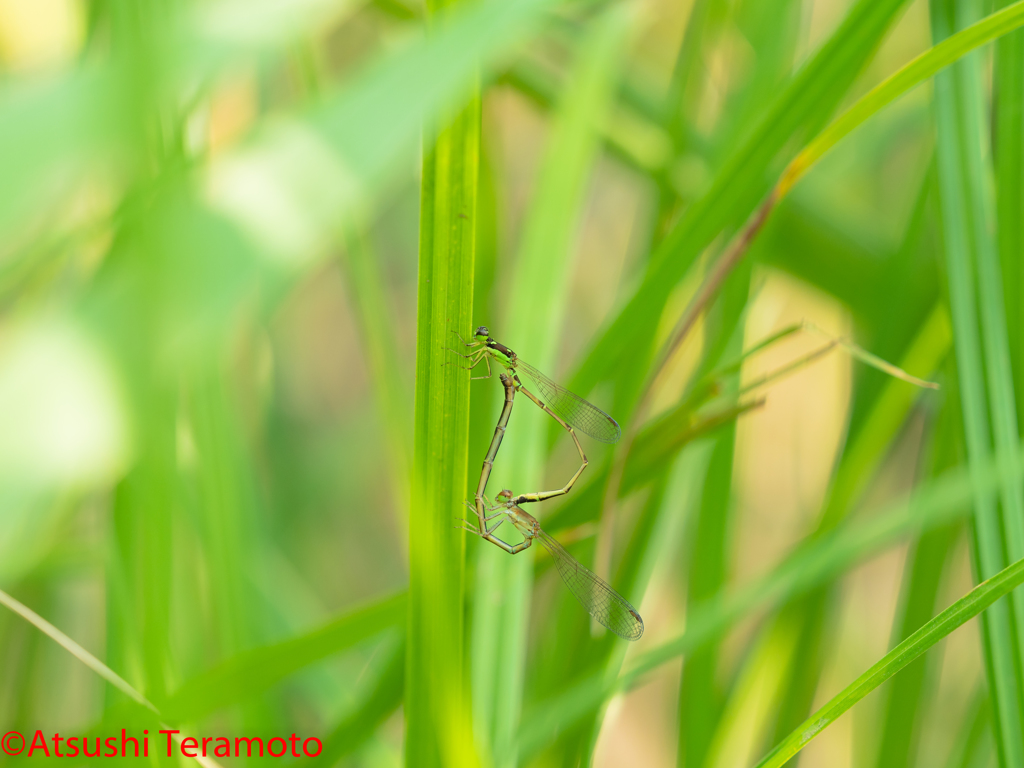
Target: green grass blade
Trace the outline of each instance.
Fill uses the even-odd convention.
[[[785,764],[808,743],[861,699],[956,629],[1024,582],[1024,560],[1019,560],[976,587],[972,591],[935,617],[905,641],[897,646],[828,703],[817,711],[758,764],[757,768],[776,768]]]
[[[480,104],[477,96],[438,131],[436,140],[424,149],[420,210],[420,245],[418,283],[416,380],[413,463],[410,509],[410,602],[405,707],[406,729],[405,749],[407,765],[456,767],[476,764],[467,687],[463,680],[464,662],[463,594],[465,534],[454,525],[467,493],[467,447],[469,431],[469,372],[452,363],[453,330],[467,338],[473,331],[473,289],[480,135]],[[432,3],[429,14],[436,16],[441,9]]]
[[[732,423],[718,436],[710,458],[707,475],[689,553],[686,584],[687,592],[688,620],[700,612],[700,604],[712,598],[724,588],[726,581],[732,473],[737,428]],[[704,764],[722,712],[723,694],[718,678],[719,650],[716,644],[709,644],[688,656],[684,666],[679,695],[679,723],[680,743],[678,762],[679,766]]]
[[[902,614],[897,617],[896,636],[902,640],[911,636],[912,632],[923,626],[934,609],[938,591],[947,560],[960,531],[960,526],[953,525],[938,528],[923,535],[909,554],[904,572],[905,592],[902,602]],[[924,691],[929,671],[923,661],[911,666],[893,682],[884,706],[876,765],[882,768],[913,767],[920,730],[917,721],[922,716]]]
[[[0,603],[44,633],[115,688],[141,707],[158,716],[161,714],[154,704],[119,675],[75,641],[41,616],[5,592],[0,589]],[[193,759],[205,768],[219,768],[219,764],[208,756],[199,756]],[[173,737],[179,745],[183,736],[179,733]]]
[[[806,146],[790,164],[780,185],[785,191],[839,141],[861,124],[894,100],[977,48],[1013,31],[1024,25],[1024,0],[1018,1],[950,36],[913,60],[870,91],[828,126]]]
[[[1010,361],[1010,376],[1016,385],[1016,412],[1018,429],[1024,412],[1024,332],[1024,314],[1020,308],[1024,296],[1024,231],[1021,224],[1024,219],[1024,102],[1024,30],[1005,35],[998,41],[995,51],[996,108],[994,118],[997,236],[1004,295],[1005,321]],[[1018,643],[1022,625],[1018,619]],[[1019,540],[1014,542],[1015,551],[1019,546]]]
[[[990,245],[985,229],[988,225],[988,211],[980,186],[984,186],[982,148],[979,144],[981,114],[971,92],[981,86],[979,63],[974,55],[958,63],[951,71],[940,73],[935,82],[935,104],[938,139],[937,147],[945,252],[967,452],[972,468],[988,461],[992,449],[983,374],[982,350],[979,340],[976,285],[972,260],[980,266]],[[1019,603],[1015,598],[1012,605],[999,604],[984,619],[987,662],[999,751],[1003,764],[1015,768],[1024,765],[1024,742],[1021,735],[1020,706],[1021,683],[1015,655],[1012,609]],[[1002,570],[1004,563],[1004,544],[995,497],[978,489],[974,498],[976,570],[980,579],[987,578]],[[935,37],[943,38],[955,27],[956,6],[937,0],[932,5],[932,20]]]
[[[992,199],[989,160],[987,156],[988,106],[981,93],[984,76],[976,53],[959,66],[961,92],[968,112],[963,116],[964,140],[974,151],[964,153],[969,161],[966,166],[976,253],[982,336],[991,409],[991,417],[997,458],[1007,467],[1016,465],[1019,460],[1018,416],[998,244],[991,239],[990,226],[997,218],[996,202]],[[1018,483],[1006,482],[1000,489],[1004,545],[1007,558],[1013,562],[1024,557],[1024,488]],[[1018,707],[1024,706],[1024,639],[1020,633],[1024,625],[1024,594],[1013,594],[1010,603],[1017,631]],[[1020,219],[1007,222],[1003,219],[998,231],[1006,241],[1008,227],[1016,227],[1019,238]],[[1016,191],[1004,185],[1001,190],[1011,196],[1010,203],[1020,194],[1018,177]],[[1024,765],[1024,737],[1020,745],[1019,761]],[[1024,729],[1024,713],[1019,710],[1019,728]],[[1010,258],[1011,264],[1020,259],[1019,251]],[[1012,99],[1004,108],[1012,111],[1014,103]],[[1001,180],[1006,182],[1004,169]],[[1012,155],[1007,161],[1013,163]]]
[[[989,228],[995,217],[994,202],[991,197],[989,171],[984,153],[985,145],[987,106],[983,101],[981,91],[983,76],[977,54],[969,57],[957,67],[961,96],[965,110],[962,118],[965,166],[973,239],[975,248],[983,347],[992,412],[991,416],[997,457],[1007,467],[1016,466],[1019,460],[1017,417],[999,261]],[[1007,555],[1013,560],[1024,558],[1024,488],[1014,483],[1006,483],[1000,490]],[[1013,599],[1017,625],[1024,627],[1024,601]],[[1021,646],[1019,661],[1024,663],[1024,646]]]
[[[1024,382],[1024,335],[1022,328],[1021,302],[1024,297],[1024,260],[1020,257],[1024,247],[1024,233],[1020,223],[1024,218],[1024,86],[1024,30],[1003,35],[996,43],[994,65],[997,108],[994,117],[994,154],[996,178],[997,239],[1003,278],[1004,297],[1013,382]],[[1024,388],[1017,392],[1016,408],[1019,419],[1024,410]]]
[[[119,666],[122,661],[142,671],[142,688],[152,700],[165,696],[169,669],[170,579],[170,553],[167,545],[172,529],[172,505],[175,483],[175,393],[151,380],[139,381],[139,396],[144,399],[136,417],[147,440],[140,452],[139,462],[122,482],[116,495],[114,514],[117,564],[112,570],[112,581],[122,590],[112,612],[112,633],[120,635],[114,646],[123,649],[124,657],[115,659]]]
[[[495,700],[494,696],[483,685],[494,680],[493,672],[485,667],[493,661],[492,649],[499,643],[496,637],[486,637],[487,630],[497,632],[499,624],[494,619],[494,607],[502,602],[501,592],[495,591],[496,582],[488,572],[490,548],[469,541],[467,545],[467,558],[473,586],[468,592],[471,602],[470,611],[468,668],[465,673],[472,687],[473,699],[473,724],[478,749],[486,750],[491,721],[487,709]],[[496,142],[485,121],[483,126],[477,225],[477,250],[475,262],[474,309],[474,323],[488,322],[497,303],[496,277],[499,246],[499,214],[501,207],[498,184],[500,176],[499,155],[495,146]],[[502,387],[484,386],[471,387],[470,434],[467,471],[471,481],[481,469],[481,457],[486,454],[493,436],[495,420],[504,398]]]
[[[915,764],[924,720],[926,690],[934,690],[938,671],[921,660],[909,667],[883,690],[885,697],[878,723],[872,724],[880,729],[875,764],[879,768],[909,768]],[[937,609],[940,585],[961,530],[959,525],[950,525],[927,532],[911,547],[904,565],[900,604],[893,628],[892,644],[904,641],[927,622]],[[953,466],[957,460],[962,441],[959,406],[954,382],[946,386],[946,398],[934,429],[935,434],[931,442],[931,455],[927,459],[929,474],[934,475]],[[951,359],[946,367],[953,368]]]
[[[209,671],[186,682],[163,703],[161,709],[175,720],[195,720],[225,706],[245,701],[276,684],[298,671],[325,658],[349,648],[366,639],[404,622],[408,608],[408,596],[404,592],[371,603],[344,614],[324,625],[301,636],[268,646],[241,652]]]
[[[729,566],[733,476],[736,441],[736,425],[734,421],[719,432],[712,450],[687,558],[686,581],[688,619],[700,609],[700,605],[722,591],[726,584]],[[680,744],[677,761],[680,766],[704,765],[722,712],[724,693],[719,681],[720,652],[716,644],[709,644],[687,658],[683,671],[679,694],[679,721]],[[742,351],[744,334],[742,324],[750,296],[751,269],[749,264],[736,271],[725,284],[720,300],[712,306],[706,325],[705,343],[708,349],[702,365],[705,369],[714,366],[725,353],[734,356]],[[728,384],[732,391],[738,390],[739,382],[737,377]]]
[[[245,496],[246,489],[251,488],[242,473],[246,462],[242,450],[236,414],[232,413],[228,387],[217,362],[207,361],[192,378],[189,390],[191,410],[190,421],[194,431],[198,458],[198,480],[203,538],[206,544],[206,564],[210,573],[213,613],[217,617],[218,659],[230,657],[252,644],[249,634],[252,627],[244,612],[246,588],[244,576],[250,569],[245,553],[253,550],[251,533],[245,524],[244,509],[250,507]]]
[[[131,699],[154,713],[158,713],[157,707],[120,676],[64,633],[22,603],[0,589],[0,603],[33,625],[60,645],[113,686]]]

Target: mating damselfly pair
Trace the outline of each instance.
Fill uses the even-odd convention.
[[[572,593],[599,623],[624,639],[637,641],[644,632],[644,624],[638,612],[629,602],[597,575],[582,565],[542,528],[537,520],[521,508],[520,504],[540,502],[568,493],[588,465],[587,458],[577,435],[577,430],[601,442],[614,443],[621,437],[621,429],[613,418],[589,402],[557,384],[520,358],[508,347],[494,340],[485,326],[479,326],[472,341],[463,341],[468,353],[464,355],[471,370],[483,363],[488,373],[475,378],[490,378],[492,360],[504,370],[499,376],[505,392],[505,401],[483,465],[473,504],[466,504],[477,516],[476,528],[463,520],[462,527],[512,554],[528,549],[538,540],[553,557],[561,578]],[[510,489],[501,490],[493,504],[485,495],[486,486],[509,421],[516,392],[521,392],[569,433],[579,453],[581,466],[560,489],[514,495]],[[503,522],[510,522],[523,536],[523,542],[512,545],[494,534]],[[525,388],[519,375],[520,371],[534,384],[541,397]]]
[[[463,523],[466,529],[513,554],[529,548],[538,539],[552,555],[563,581],[593,617],[611,631],[628,640],[637,640],[645,630],[642,620],[632,605],[596,575],[580,564],[540,527],[538,521],[518,506],[525,503],[538,502],[568,493],[587,466],[587,459],[576,433],[581,432],[602,442],[614,443],[621,437],[621,430],[613,418],[592,404],[555,383],[535,368],[523,361],[508,347],[494,340],[486,327],[480,326],[471,342],[466,342],[468,367],[475,370],[483,362],[488,374],[474,378],[490,378],[492,360],[504,370],[499,377],[505,389],[505,402],[483,465],[473,505],[466,504],[477,515],[476,527]],[[580,457],[581,466],[563,487],[556,490],[515,495],[509,490],[503,490],[493,505],[484,494],[493,464],[509,421],[516,392],[521,392],[570,433]],[[881,359],[848,340],[831,336],[810,323],[802,322],[781,330],[744,352],[737,360],[707,373],[691,387],[702,396],[719,390],[722,377],[737,374],[744,362],[752,355],[787,336],[802,330],[812,331],[828,340],[825,345],[782,367],[743,385],[739,390],[740,394],[765,385],[800,368],[835,348],[842,348],[854,358],[891,376],[920,387],[937,388],[938,384],[920,379]],[[525,538],[513,546],[494,535],[498,525],[509,521]],[[764,403],[763,398],[722,412],[731,417]],[[543,400],[523,385],[520,372],[535,385]],[[721,422],[711,414],[702,422],[708,429]],[[696,400],[689,395],[684,407],[691,407]]]

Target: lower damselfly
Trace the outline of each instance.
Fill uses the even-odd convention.
[[[512,492],[506,489],[497,494],[497,503],[486,508],[490,515],[481,515],[482,530],[478,530],[464,521],[462,527],[514,555],[529,548],[538,540],[551,555],[560,576],[568,588],[593,618],[616,635],[630,641],[638,640],[643,635],[644,623],[638,611],[621,595],[597,575],[581,564],[554,539],[541,528],[538,520],[520,508]],[[507,520],[525,537],[521,543],[510,544],[494,534],[497,528]]]

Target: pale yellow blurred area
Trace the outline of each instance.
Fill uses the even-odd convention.
[[[818,518],[846,422],[850,392],[851,358],[835,350],[805,367],[752,393],[766,398],[765,406],[744,416],[738,421],[734,481],[738,501],[734,581],[743,584],[768,570],[788,553],[792,546],[812,531]],[[778,271],[761,271],[762,287],[748,316],[745,345],[749,347],[788,326],[808,320],[834,336],[848,336],[852,326],[846,310],[834,299]],[[781,368],[824,345],[819,336],[799,332],[753,356],[743,367],[743,382],[748,383]]]
[[[764,406],[742,417],[738,422],[734,468],[735,525],[730,542],[731,585],[749,584],[772,569],[815,527],[844,434],[851,391],[852,362],[846,354],[836,350],[750,394],[767,398]],[[722,657],[723,680],[739,675],[714,738],[708,764],[718,768],[743,768],[756,762],[773,719],[795,640],[785,627],[756,636],[765,625],[746,621],[725,640]],[[675,766],[679,665],[673,664],[653,676],[650,683],[614,701],[603,724],[594,765]],[[744,349],[789,326],[808,320],[834,336],[849,336],[853,327],[847,310],[831,297],[775,269],[756,269],[751,289],[756,293],[744,330]],[[868,578],[855,574],[848,614],[858,613],[864,627],[857,639],[871,639],[856,653],[844,653],[831,668],[829,680],[852,679],[850,667],[865,666],[864,655],[878,652],[888,637],[902,559],[901,551],[884,557]],[[745,385],[782,368],[824,345],[821,336],[799,332],[753,356],[742,369]],[[697,327],[659,380],[653,410],[667,408],[692,374],[700,348],[701,327]],[[848,754],[849,726],[839,722],[834,736],[803,765],[840,765],[829,761]],[[658,573],[650,592],[673,597],[655,602],[685,604],[685,591],[677,570],[667,569]],[[868,615],[862,609],[883,572],[889,588],[883,599],[888,609]],[[673,297],[666,315],[675,319],[695,291],[696,276]],[[666,610],[653,610],[653,615],[679,629]],[[675,636],[666,626],[651,627],[652,635]],[[741,655],[752,638],[755,646],[747,657]]]
[[[609,704],[595,752],[594,768],[618,768],[622,766],[675,766],[677,721],[674,702],[678,697],[681,664],[673,663],[666,666],[651,683],[625,695],[614,698]]]
[[[79,0],[0,0],[0,57],[6,67],[16,70],[48,69],[65,63],[77,54],[84,40],[85,20],[83,3]]]

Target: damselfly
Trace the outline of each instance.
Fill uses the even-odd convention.
[[[510,489],[498,493],[497,504],[486,507],[491,514],[483,517],[483,530],[478,530],[464,522],[462,527],[512,554],[528,549],[538,540],[554,559],[556,567],[564,583],[593,618],[618,636],[631,641],[637,640],[643,635],[644,625],[641,616],[629,602],[603,580],[576,560],[552,537],[542,530],[538,521],[519,507]],[[522,542],[512,545],[497,537],[493,532],[505,521],[510,522],[525,537]]]

